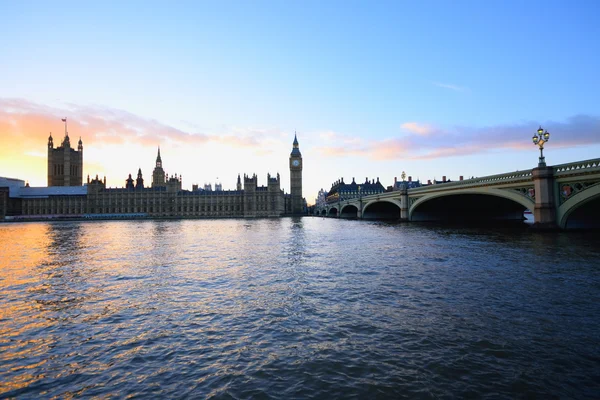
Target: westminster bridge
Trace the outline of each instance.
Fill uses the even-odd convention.
[[[539,166],[531,170],[519,171],[458,181],[449,182],[371,195],[340,199],[315,208],[315,215],[343,218],[374,219],[396,219],[406,221],[500,221],[523,220],[525,212],[530,211],[534,217],[534,225],[540,227],[569,229],[580,228],[600,228],[600,159],[594,159],[553,166]]]

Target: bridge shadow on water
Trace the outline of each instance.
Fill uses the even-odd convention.
[[[489,220],[473,218],[474,219],[456,220],[424,221],[416,221],[412,222],[406,221],[396,218],[373,218],[371,219],[363,219],[363,221],[392,226],[400,226],[405,225],[426,227],[459,229],[462,228],[492,228],[516,230],[521,230],[526,231],[532,227],[531,221],[525,220]],[[349,220],[357,220],[357,218],[346,218]]]

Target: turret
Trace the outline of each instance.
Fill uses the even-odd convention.
[[[237,184],[236,189],[239,191],[243,190],[242,189],[242,185],[240,175],[238,172]]]
[[[70,143],[70,139],[68,135],[68,132],[65,131],[65,136],[61,145],[65,150],[70,149],[71,147]]]
[[[144,181],[142,175],[141,168],[138,169],[138,170],[136,182],[135,188],[138,189],[143,189],[144,187]]]
[[[178,178],[177,174],[175,174],[169,178],[166,183],[167,189],[167,191],[172,192],[176,192],[181,191],[182,183],[181,177]]]
[[[279,172],[276,177],[272,177],[269,173],[267,176],[267,184],[269,192],[279,192],[280,190],[280,179]]]
[[[246,192],[251,191],[255,191],[257,187],[257,178],[255,173],[251,177],[245,174],[244,177],[244,191]]]
[[[132,190],[134,189],[134,185],[133,183],[134,181],[131,174],[129,174],[128,179],[126,181],[126,189]]]

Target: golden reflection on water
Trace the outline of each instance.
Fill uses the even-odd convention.
[[[249,245],[239,234],[241,230],[256,234],[260,233],[253,224],[242,224],[238,221],[220,221],[207,230],[206,224],[196,224],[192,221],[154,221],[141,223],[122,222],[42,223],[0,224],[0,350],[0,364],[10,365],[11,381],[0,382],[0,394],[26,387],[48,375],[28,371],[44,371],[47,363],[53,364],[73,354],[64,354],[48,359],[44,358],[55,347],[67,339],[56,332],[78,326],[75,334],[84,343],[95,338],[86,336],[85,329],[101,324],[118,326],[119,332],[136,330],[128,316],[132,314],[151,317],[157,310],[156,304],[169,304],[177,310],[177,303],[192,304],[199,314],[210,313],[217,303],[223,302],[237,308],[239,304],[226,298],[239,296],[239,291],[220,286],[212,296],[203,291],[202,300],[195,299],[193,295],[182,298],[169,284],[175,277],[191,284],[197,280],[196,271],[181,269],[180,263],[201,265],[205,278],[225,281],[247,273],[247,269],[257,267],[240,261],[248,256],[246,248],[238,254],[221,252],[223,243],[243,249]],[[144,347],[170,333],[150,330],[122,338],[120,345],[131,348],[114,356],[111,362],[145,355]],[[68,376],[80,369],[76,363],[70,362],[67,367],[55,371],[52,379]],[[108,366],[98,360],[86,365],[86,370],[105,370]],[[99,345],[94,345],[89,351],[101,351]],[[265,250],[268,255],[269,243],[265,240]],[[182,248],[188,249],[188,253],[178,252]],[[177,260],[175,265],[173,254],[177,254]],[[111,234],[105,234],[108,225]],[[63,393],[68,397],[74,394]]]
[[[49,224],[33,223],[19,225],[13,224],[0,224],[0,289],[7,286],[12,286],[29,283],[36,280],[35,274],[32,274],[32,268],[44,264],[48,258],[48,247],[50,240],[48,236],[48,232],[50,228]]]
[[[54,334],[46,333],[62,322],[61,312],[77,305],[82,300],[72,292],[69,296],[69,288],[75,275],[64,270],[65,266],[64,253],[69,252],[76,256],[80,243],[81,229],[76,225],[72,225],[67,228],[62,224],[34,223],[0,224],[0,299],[4,299],[0,308],[0,364],[9,365],[13,378],[9,381],[0,382],[0,394],[28,386],[34,382],[44,378],[45,374],[34,372],[44,370],[43,366],[49,361],[46,357],[50,348],[55,346],[57,340]]]

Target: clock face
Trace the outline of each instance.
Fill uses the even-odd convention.
[[[292,165],[296,167],[298,167],[300,165],[300,161],[296,159],[292,161]]]

